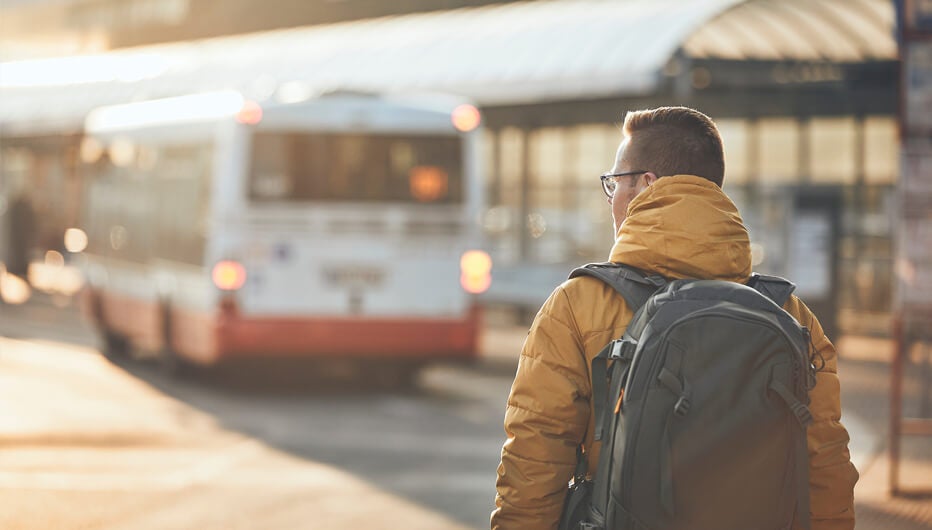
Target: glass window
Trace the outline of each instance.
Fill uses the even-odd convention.
[[[576,146],[575,150],[577,158],[572,165],[576,174],[577,190],[575,196],[576,212],[573,216],[576,247],[575,258],[584,261],[595,261],[604,260],[613,239],[613,229],[611,225],[611,210],[602,191],[598,176],[612,169],[617,148],[623,137],[617,125],[589,124],[576,127],[574,131]]]
[[[86,165],[81,172],[89,177],[84,225],[89,237],[88,253],[142,263],[153,258],[202,266],[205,248],[213,149],[208,143],[194,145],[138,146],[135,166],[118,167],[105,157]]]
[[[88,193],[89,205],[85,212],[93,217],[85,222],[90,226],[88,252],[105,256],[111,256],[120,260],[143,263],[150,257],[150,239],[154,221],[151,217],[151,194],[137,174],[127,167],[119,167],[110,163],[109,159],[95,165],[93,173],[94,178]]]
[[[196,265],[203,264],[207,231],[208,213],[212,167],[212,146],[208,144],[167,146],[155,150],[150,179],[157,195],[156,230],[154,245],[159,258]]]
[[[531,150],[531,162],[536,184],[543,186],[557,186],[561,185],[565,172],[565,154],[566,148],[564,131],[559,128],[543,128],[532,133],[530,146]]]
[[[511,188],[519,185],[523,171],[523,151],[524,137],[523,133],[520,129],[512,127],[508,127],[501,130],[499,137],[499,148],[500,174],[505,188]]]
[[[99,181],[103,179],[90,179],[85,194],[85,200],[86,206],[83,211],[82,225],[88,236],[88,245],[85,252],[96,255],[105,256],[109,254],[109,245],[106,241],[106,232],[109,226],[108,212],[106,208],[106,187]]]
[[[716,122],[718,128],[723,140],[725,156],[725,185],[734,184],[743,184],[747,182],[750,170],[748,158],[749,140],[747,120],[731,119],[724,119]]]
[[[797,181],[799,176],[799,130],[798,123],[795,119],[785,118],[760,119],[758,123],[759,128],[758,133],[759,174],[761,183],[781,183]]]
[[[899,142],[897,124],[893,117],[871,117],[864,120],[864,138],[865,182],[872,184],[891,184],[895,182],[898,174],[899,156]]]
[[[35,170],[36,159],[32,152],[25,149],[12,147],[5,147],[0,150],[0,196],[6,195],[11,197],[20,191],[28,190],[30,181],[29,174]]]
[[[498,156],[496,143],[498,137],[494,130],[487,129],[483,129],[480,141],[481,164],[482,174],[486,177],[483,186],[486,188],[487,196],[494,196],[497,192],[491,188],[498,186],[500,178],[495,164]]]
[[[251,199],[258,202],[283,201],[382,202],[458,203],[463,200],[461,140],[457,137],[445,137],[418,135],[400,136],[349,134],[258,133],[253,138],[249,193]]]
[[[502,130],[499,135],[499,141],[500,187],[500,204],[509,207],[517,215],[521,198],[521,180],[524,169],[523,151],[525,139],[524,132],[517,128],[509,127]]]
[[[575,127],[575,136],[577,159],[573,165],[575,173],[581,184],[601,193],[598,176],[612,169],[617,148],[623,137],[621,131],[616,127],[608,125],[592,124]]]
[[[813,118],[809,125],[809,145],[810,175],[813,182],[818,183],[853,183],[856,178],[860,154],[856,153],[857,121],[851,117],[843,118]]]

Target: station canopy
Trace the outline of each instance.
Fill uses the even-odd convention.
[[[673,58],[832,63],[858,63],[896,59],[893,3],[884,0],[540,0],[399,16],[133,48],[94,55],[0,63],[0,133],[7,135],[78,131],[87,112],[98,106],[232,88],[250,99],[295,101],[334,90],[373,92],[444,92],[463,96],[483,106],[491,106],[647,94],[657,90]]]

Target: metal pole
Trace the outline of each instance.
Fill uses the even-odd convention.
[[[902,389],[903,363],[905,351],[904,325],[901,313],[894,316],[893,325],[894,353],[891,366],[890,421],[890,449],[889,486],[891,495],[899,495],[899,469],[902,429]]]
[[[488,130],[486,134],[488,133],[490,140],[487,144],[491,151],[488,155],[492,174],[487,176],[490,180],[488,188],[488,201],[487,208],[500,206],[502,195],[503,180],[501,173],[501,137],[500,130]]]
[[[798,134],[798,152],[797,177],[801,186],[810,185],[812,181],[811,146],[811,134],[812,120],[808,117],[801,117],[797,116],[796,122]]]
[[[531,129],[522,128],[520,182],[519,201],[520,207],[519,232],[520,236],[519,245],[519,262],[524,263],[530,260],[530,234],[527,226],[531,207],[530,201],[531,187],[532,189],[530,164],[531,160],[530,151],[530,144],[532,137]]]
[[[919,418],[928,418],[932,417],[932,409],[930,409],[930,390],[932,375],[932,348],[929,348],[923,337],[919,337],[918,343],[922,360],[922,369],[920,373],[921,380],[920,393]]]
[[[565,130],[561,135],[561,145],[563,149],[561,164],[563,211],[564,218],[571,228],[576,226],[576,219],[580,213],[580,209],[578,208],[580,187],[577,185],[576,170],[579,166],[578,161],[578,128]],[[575,231],[563,237],[571,238],[573,245],[571,250],[572,254],[564,257],[573,262],[577,261],[581,249]]]

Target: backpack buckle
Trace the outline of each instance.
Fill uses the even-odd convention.
[[[612,345],[610,358],[614,360],[620,359],[630,361],[633,357],[637,347],[638,342],[632,338],[626,337],[626,338],[615,340]]]
[[[813,418],[811,412],[807,406],[800,402],[796,402],[796,403],[792,405],[791,409],[793,413],[802,426],[806,427],[813,422]]]
[[[679,417],[685,417],[689,413],[691,403],[689,399],[685,396],[681,396],[677,401],[674,406],[674,413]]]

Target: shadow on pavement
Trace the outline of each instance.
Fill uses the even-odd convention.
[[[410,378],[411,374],[373,375],[377,370],[390,370],[383,365],[335,366],[290,361],[253,363],[228,363],[211,370],[195,369],[180,375],[166,373],[157,363],[118,357],[110,362],[134,378],[144,382],[167,395],[214,417],[222,427],[250,436],[270,446],[299,457],[335,466],[385,490],[476,528],[486,527],[493,504],[495,472],[504,435],[501,424],[509,380],[496,381],[488,399],[482,398],[483,389],[472,389],[471,378],[489,378],[466,369],[428,367],[419,378]],[[456,386],[474,390],[476,395],[457,391]]]
[[[353,363],[286,359],[272,359],[227,361],[211,367],[188,365],[167,367],[154,359],[134,359],[127,356],[106,357],[111,364],[173,396],[192,386],[232,395],[273,398],[285,398],[289,397],[307,399],[319,398],[407,396],[412,398],[455,399],[455,395],[445,395],[437,389],[424,387],[422,373],[431,368],[378,361]]]

